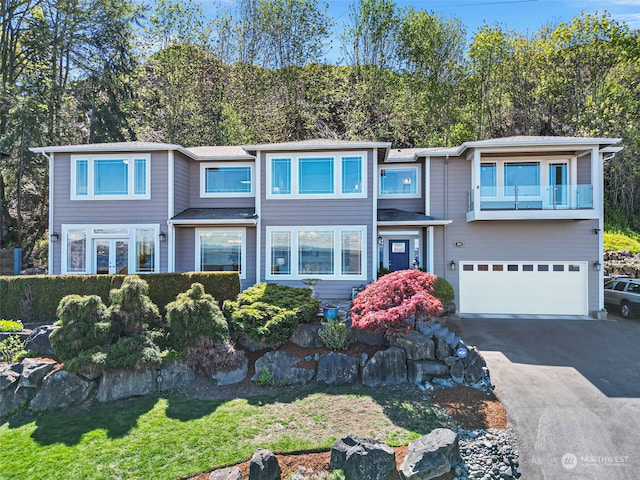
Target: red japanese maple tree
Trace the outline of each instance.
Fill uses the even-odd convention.
[[[398,271],[385,275],[369,285],[357,295],[352,304],[351,313],[352,326],[359,329],[383,332],[400,332],[410,330],[416,320],[442,315],[443,310],[441,301],[433,296],[433,285],[438,276],[414,269]]]

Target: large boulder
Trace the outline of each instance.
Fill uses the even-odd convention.
[[[457,434],[451,430],[442,428],[437,428],[428,434],[410,443],[404,460],[400,468],[400,474],[403,479],[408,480],[429,480],[440,476],[450,471],[453,466],[461,462],[458,439]]]
[[[58,370],[45,378],[36,394],[29,404],[29,407],[34,410],[47,410],[51,408],[57,408],[78,405],[84,402],[95,388],[95,382],[87,380],[80,376],[65,370]]]
[[[54,360],[29,358],[25,358],[22,362],[23,370],[19,382],[20,387],[34,388],[38,388],[41,384],[45,376],[55,367],[56,363]]]
[[[411,330],[408,334],[403,334],[389,335],[388,340],[390,345],[402,348],[405,352],[407,359],[416,360],[435,359],[435,344],[433,340],[417,331]]]
[[[255,382],[260,381],[262,375],[266,373],[269,377],[268,383],[279,385],[299,385],[307,383],[312,379],[315,374],[315,369],[307,369],[294,366],[301,360],[296,356],[285,352],[277,351],[271,351],[256,360],[255,365],[255,373],[251,380]]]
[[[452,351],[451,347],[447,341],[446,335],[444,336],[440,335],[436,335],[433,337],[435,345],[435,357],[439,360],[443,360],[447,357],[451,355]],[[439,331],[442,332],[442,330]]]
[[[15,389],[18,385],[20,378],[22,370],[22,364],[7,364],[0,364],[0,391],[3,391],[7,389]]]
[[[239,383],[245,380],[247,376],[249,367],[249,360],[246,356],[241,364],[238,368],[231,370],[219,370],[212,374],[212,378],[216,384],[216,385],[221,386],[234,384]]]
[[[251,459],[249,470],[249,480],[280,480],[281,476],[281,469],[275,455],[271,451],[263,449],[258,449]]]
[[[158,390],[162,392],[184,388],[190,385],[195,379],[195,373],[184,361],[171,361],[162,365],[159,375],[156,380]]]
[[[324,345],[319,335],[319,332],[322,327],[320,323],[314,322],[316,323],[300,323],[296,328],[290,338],[291,342],[299,346],[307,348],[318,347],[323,347]]]
[[[135,396],[148,395],[156,389],[156,376],[154,370],[146,370],[139,372],[128,370],[121,370],[119,371],[105,372],[100,378],[98,387],[97,398],[99,402],[106,402],[123,399]]]
[[[326,354],[321,355],[318,364],[317,377],[316,379],[317,383],[328,385],[349,385],[354,383],[358,380],[359,363],[359,359],[342,353],[331,352]]]
[[[31,397],[32,397],[35,390],[31,388],[20,387],[16,385],[0,391],[0,417],[9,414],[18,409],[26,405]]]
[[[49,337],[52,331],[56,330],[58,327],[51,325],[45,325],[36,328],[33,330],[27,339],[25,345],[25,350],[34,351],[39,355],[44,356],[54,356],[55,352],[51,345]]]
[[[330,470],[342,470],[346,480],[387,480],[396,467],[395,453],[393,449],[382,442],[370,439],[364,439],[350,435],[335,442],[332,448],[329,467]]]
[[[242,480],[242,474],[240,468],[236,467],[229,467],[223,469],[217,470],[212,472],[209,477],[209,480]]]
[[[395,347],[391,347],[383,351],[376,352],[363,369],[362,374],[362,381],[363,385],[371,387],[392,386],[407,383],[407,369],[405,353],[401,348]]]
[[[410,383],[418,385],[430,380],[434,377],[446,377],[450,375],[450,370],[445,363],[434,360],[423,360],[419,361],[408,361],[408,380]]]

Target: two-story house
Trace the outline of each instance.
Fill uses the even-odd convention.
[[[602,271],[603,163],[621,150],[617,138],[514,137],[466,143],[454,148],[395,149],[383,142],[321,140],[244,146],[186,148],[179,145],[137,142],[31,148],[50,159],[50,234],[49,269],[50,274],[197,271],[238,271],[244,287],[263,281],[302,286],[306,279],[321,279],[315,290],[321,298],[350,298],[353,289],[374,280],[380,268],[394,270],[419,267],[443,277],[453,285],[460,314],[537,314],[587,316],[603,309]]]

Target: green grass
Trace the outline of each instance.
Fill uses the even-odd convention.
[[[315,386],[301,389],[285,389],[277,398],[265,397],[218,401],[171,397],[166,398],[144,397],[106,404],[98,404],[88,409],[72,408],[35,415],[15,415],[0,425],[0,444],[2,448],[0,479],[50,478],[91,479],[178,479],[212,469],[235,464],[250,458],[257,448],[266,448],[278,453],[328,450],[336,439],[351,433],[384,441],[393,446],[404,445],[438,427],[451,427],[450,418],[441,410],[430,406],[416,388],[398,389],[337,388],[321,392]]]
[[[619,229],[607,228],[604,233],[603,239],[604,243],[604,251],[613,251],[625,249],[630,251],[635,254],[640,252],[640,234],[630,229]]]

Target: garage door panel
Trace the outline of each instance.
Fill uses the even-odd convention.
[[[586,315],[588,302],[587,293],[587,262],[460,262],[460,313],[492,314],[542,314],[565,315]]]

